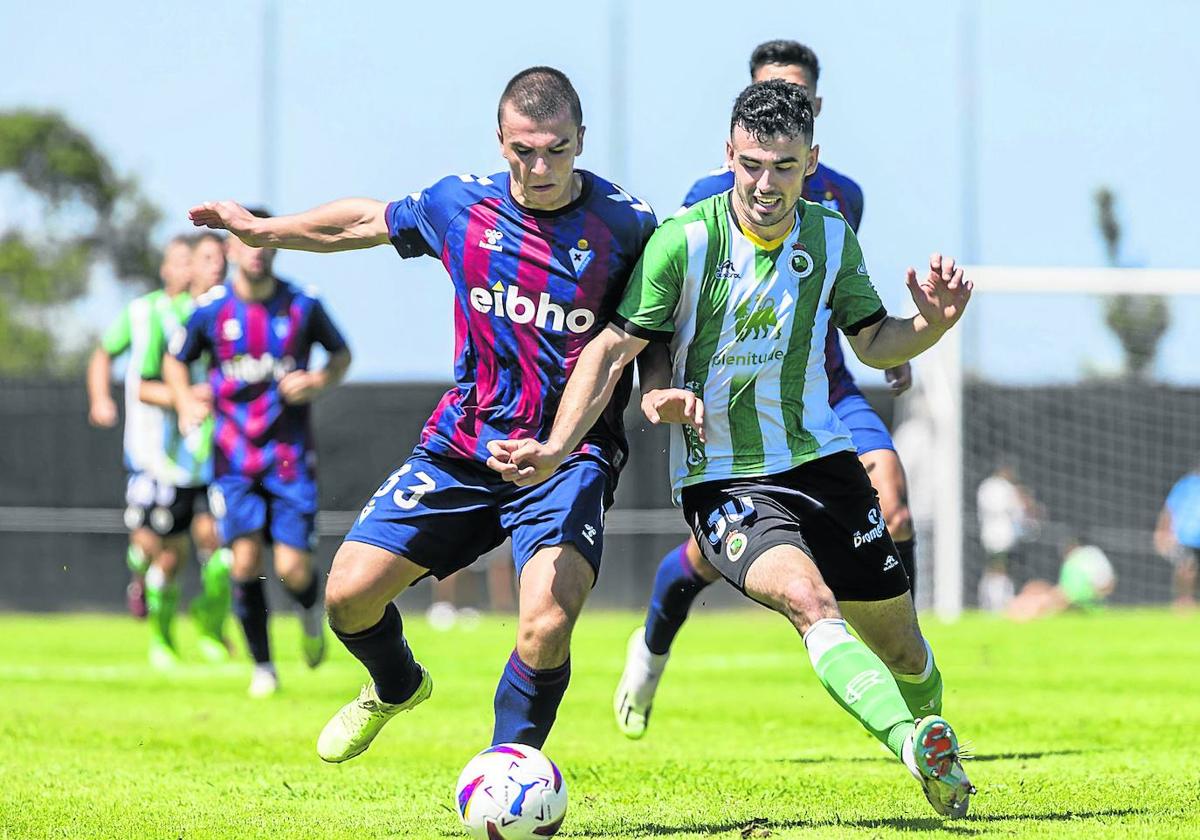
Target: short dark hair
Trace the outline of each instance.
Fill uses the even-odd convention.
[[[204,230],[191,236],[191,243],[194,248],[206,240],[212,240],[220,245],[224,245],[225,237],[216,230]]]
[[[497,119],[499,124],[505,103],[511,103],[517,112],[528,118],[540,122],[559,116],[566,107],[577,125],[582,125],[583,117],[580,99],[568,77],[562,71],[546,66],[534,66],[517,73],[506,85],[498,103]]]
[[[814,117],[810,98],[804,87],[779,79],[774,79],[749,85],[741,92],[735,101],[731,118],[730,132],[739,125],[758,140],[766,140],[779,136],[812,138]]]
[[[820,70],[818,58],[812,49],[798,42],[790,40],[771,40],[758,45],[751,55],[750,64],[751,79],[763,65],[771,64],[803,67],[810,75],[815,88],[819,78]]]

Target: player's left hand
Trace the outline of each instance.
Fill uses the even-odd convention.
[[[500,474],[503,479],[521,487],[531,486],[542,482],[551,476],[564,459],[560,454],[546,445],[530,439],[489,441],[487,445],[490,455],[486,463],[488,467]]]
[[[963,268],[956,266],[954,258],[935,253],[931,256],[929,273],[925,278],[918,280],[917,273],[911,266],[907,272],[907,286],[920,314],[931,328],[944,332],[954,325],[961,316],[970,298],[973,286],[964,276]]]
[[[207,202],[189,209],[188,216],[194,226],[228,231],[249,245],[257,247],[266,244],[257,238],[256,224],[259,220],[244,207],[236,202],[228,201]]]
[[[898,366],[889,368],[884,371],[886,381],[893,396],[899,396],[908,390],[911,386],[913,382],[911,363],[906,362]]]
[[[666,388],[649,391],[642,396],[641,405],[644,416],[653,424],[665,423],[686,424],[691,426],[696,430],[701,442],[705,442],[703,401],[690,390],[681,388]]]
[[[319,373],[306,370],[296,370],[288,373],[279,382],[279,390],[281,398],[289,405],[299,405],[311,402],[323,389],[324,385],[323,378]]]

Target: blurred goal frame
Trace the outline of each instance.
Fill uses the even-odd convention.
[[[933,608],[938,617],[949,622],[959,618],[964,608],[964,518],[963,351],[964,323],[970,324],[971,310],[969,306],[961,322],[920,358],[919,374],[933,427],[932,475],[938,499],[956,499],[958,503],[939,510],[933,522],[932,554]],[[964,272],[973,285],[974,295],[1009,294],[1168,295],[1200,294],[1200,270],[1050,267],[967,266]]]

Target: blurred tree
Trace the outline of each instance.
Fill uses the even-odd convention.
[[[1165,298],[1157,295],[1111,295],[1106,297],[1105,306],[1106,324],[1113,330],[1121,344],[1125,355],[1125,374],[1141,380],[1149,377],[1161,338],[1169,326],[1170,316]],[[1122,229],[1115,210],[1116,196],[1107,186],[1096,191],[1097,220],[1105,246],[1108,263],[1112,267],[1120,267]]]
[[[55,310],[86,293],[93,266],[106,261],[120,280],[149,287],[157,275],[159,256],[149,236],[162,214],[142,196],[132,179],[118,179],[109,163],[87,136],[57,114],[27,110],[0,111],[0,176],[10,175],[39,201],[44,224],[41,230],[6,230],[0,236],[0,376],[29,376],[72,373],[81,369],[86,351],[66,352],[53,327]]]

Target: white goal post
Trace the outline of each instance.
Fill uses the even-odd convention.
[[[1200,462],[1200,270],[993,267],[979,266],[966,269],[976,291],[962,322],[917,361],[915,390],[897,406],[898,444],[908,469],[927,587],[918,586],[918,603],[950,621],[975,604],[973,587],[982,573],[975,499],[980,477],[1002,457],[1016,457],[1035,484],[1030,493],[1042,508],[1035,536],[1027,538],[1036,556],[1025,573],[1048,578],[1056,569],[1056,544],[1079,532],[1115,557],[1120,585],[1113,600],[1151,604],[1169,599],[1170,565],[1157,559],[1150,547],[1153,518],[1172,479]],[[1138,377],[1114,366],[1124,346],[1105,318],[1115,295],[1162,296],[1171,324],[1160,337],[1154,366]],[[905,450],[903,424],[912,421],[923,430]]]

